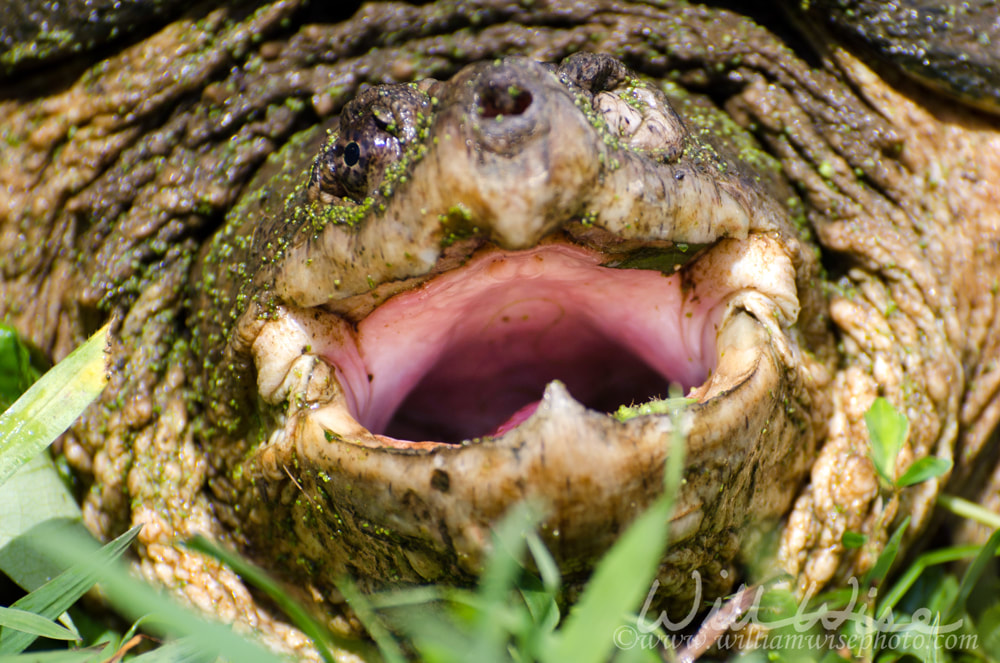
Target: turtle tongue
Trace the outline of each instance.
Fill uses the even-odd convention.
[[[497,437],[502,435],[516,427],[533,415],[541,402],[539,399],[520,408],[503,423],[496,428],[490,435],[492,437]]]

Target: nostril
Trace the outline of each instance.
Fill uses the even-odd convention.
[[[482,117],[491,118],[521,114],[529,108],[533,100],[531,93],[514,85],[508,85],[502,88],[490,85],[483,90],[480,95],[480,113]]]

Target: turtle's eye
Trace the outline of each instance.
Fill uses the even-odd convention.
[[[324,148],[314,163],[310,184],[313,196],[326,203],[335,204],[346,199],[361,203],[365,198],[374,195],[383,178],[386,167],[401,156],[402,148],[398,139],[380,129],[373,123],[362,132],[352,131],[350,135],[337,137]]]
[[[360,147],[358,143],[351,141],[344,149],[344,163],[349,167],[356,165],[360,159],[361,153]]]
[[[402,156],[405,147],[417,139],[416,122],[430,110],[430,101],[424,93],[405,85],[389,85],[369,89],[356,99],[345,106],[341,115],[339,129],[321,151],[314,164],[310,182],[310,196],[315,200],[330,204],[342,204],[345,200],[360,203],[367,198],[377,196],[387,169]]]
[[[389,165],[401,157],[403,147],[398,138],[387,133],[372,122],[365,129],[364,133],[341,138],[334,148],[334,158],[332,163],[335,176],[348,197],[359,203],[367,197],[375,195],[377,189],[383,180],[385,172]]]

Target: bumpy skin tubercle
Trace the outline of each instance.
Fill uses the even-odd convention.
[[[489,523],[519,495],[541,496],[554,508],[546,532],[570,586],[577,586],[600,553],[659,489],[666,418],[653,415],[620,422],[605,415],[607,394],[580,391],[591,379],[573,370],[551,383],[563,347],[614,357],[649,397],[675,376],[655,330],[670,323],[691,371],[675,374],[699,402],[689,415],[689,483],[660,574],[666,605],[689,607],[691,569],[716,582],[757,517],[782,523],[780,562],[805,592],[868,569],[882,542],[875,535],[860,552],[843,549],[844,531],[874,534],[875,523],[912,515],[907,544],[921,532],[948,477],[905,490],[898,504],[880,499],[862,416],[877,395],[885,396],[911,420],[898,470],[929,454],[956,459],[951,488],[975,492],[987,478],[972,470],[989,450],[998,415],[998,200],[1000,138],[996,120],[851,56],[816,26],[799,54],[747,17],[688,4],[591,2],[372,4],[347,21],[299,25],[307,14],[288,1],[198,9],[137,43],[110,45],[82,76],[68,68],[59,86],[4,84],[0,179],[0,312],[29,339],[59,359],[111,313],[118,313],[110,388],[61,443],[86,485],[84,508],[89,527],[105,537],[142,522],[137,568],[202,607],[263,634],[274,644],[310,656],[306,640],[255,602],[236,575],[174,544],[197,531],[243,548],[324,605],[335,574],[348,570],[372,588],[387,580],[469,582],[487,548]],[[433,405],[403,388],[457,384],[447,359],[537,339],[547,358],[507,372],[530,376],[527,411],[486,413],[452,432],[412,414]],[[427,324],[413,302],[422,298],[446,312],[462,301],[471,315],[417,327],[437,356],[410,350],[426,369],[394,372],[380,339],[394,333],[415,348],[404,315]],[[516,272],[533,275],[540,294],[530,306],[498,293],[529,291],[494,286]],[[680,307],[613,324],[642,292]],[[480,300],[491,298],[547,324],[506,327]],[[588,281],[586,290],[566,287],[567,273]],[[338,609],[329,619],[344,630],[352,626]],[[565,57],[580,51],[613,54],[611,58]],[[631,297],[607,295],[619,280]],[[504,375],[500,358],[484,367]]]

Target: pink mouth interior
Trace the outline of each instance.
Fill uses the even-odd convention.
[[[549,381],[560,379],[576,400],[597,411],[614,411],[618,406],[665,395],[670,381],[687,388],[703,383],[714,366],[718,301],[699,301],[692,291],[682,292],[679,274],[668,277],[656,271],[600,268],[601,254],[567,244],[550,244],[522,252],[488,251],[475,256],[468,264],[387,301],[359,324],[354,344],[346,338],[327,350],[326,359],[336,367],[352,415],[371,432],[407,440],[453,442],[506,432],[532,415]]]

